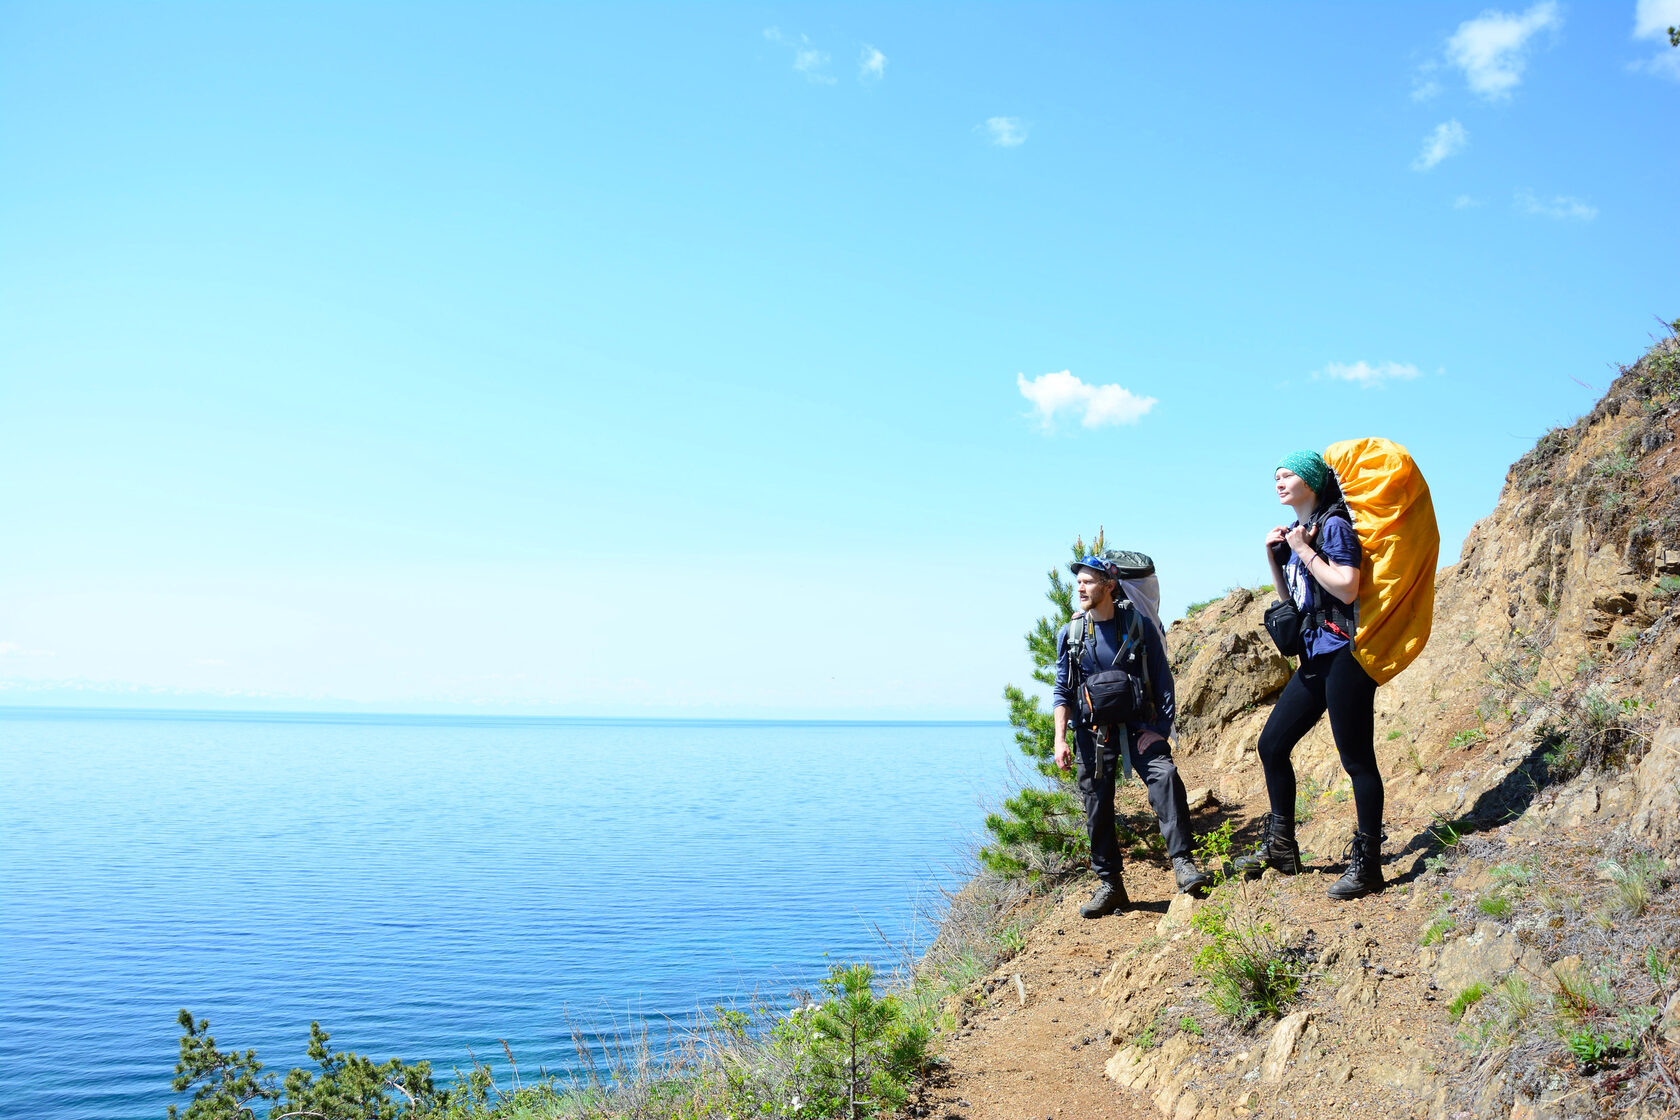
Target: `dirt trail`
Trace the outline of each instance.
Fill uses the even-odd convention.
[[[968,1009],[966,1023],[940,1046],[946,1069],[925,1088],[914,1115],[950,1120],[1015,1120],[1091,1118],[1142,1120],[1149,1115],[1104,1075],[1103,1064],[1111,1051],[1103,1007],[1095,988],[1116,957],[1152,936],[1175,891],[1170,873],[1153,862],[1132,861],[1126,871],[1134,909],[1099,920],[1084,920],[1077,911],[1095,885],[1080,884],[1048,907],[1023,952],[1000,966],[986,982],[981,1004]],[[1020,975],[1026,997],[1024,1006],[1012,977]]]

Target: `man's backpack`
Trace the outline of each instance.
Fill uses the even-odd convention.
[[[1430,636],[1440,538],[1429,487],[1405,446],[1379,437],[1336,442],[1324,451],[1324,460],[1334,470],[1363,549],[1354,654],[1367,673],[1380,685],[1393,678],[1421,653]]]
[[[1151,557],[1138,551],[1109,549],[1099,555],[1111,565],[1120,583],[1121,594],[1116,598],[1128,600],[1154,625],[1158,633],[1165,637],[1165,628],[1160,619],[1159,611],[1160,591],[1154,563]]]

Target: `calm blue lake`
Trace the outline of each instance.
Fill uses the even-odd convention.
[[[573,1067],[572,1034],[650,1024],[658,1039],[700,1007],[814,985],[835,959],[891,959],[875,932],[906,940],[932,885],[952,882],[959,851],[980,826],[979,801],[1003,790],[1013,737],[1005,724],[724,723],[0,710],[0,1115],[38,1120],[161,1119],[168,1104],[181,1006],[209,1019],[222,1047],[255,1047],[272,1070],[303,1064],[309,1021],[319,1019],[336,1047],[466,1068],[469,1051],[498,1058],[505,1038],[524,1069]]]

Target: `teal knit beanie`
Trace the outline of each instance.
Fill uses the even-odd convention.
[[[1277,469],[1286,469],[1302,479],[1316,494],[1321,493],[1331,474],[1329,466],[1317,451],[1303,450],[1287,454],[1277,465]]]

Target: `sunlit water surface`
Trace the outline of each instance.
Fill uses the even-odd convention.
[[[1008,727],[994,724],[703,723],[213,714],[148,714],[0,711],[0,1116],[48,1120],[161,1118],[169,1102],[180,1007],[208,1018],[222,1047],[254,1047],[272,1070],[302,1065],[309,1021],[318,1019],[340,1045],[377,1058],[431,1059],[441,1072],[510,1047],[523,1068],[573,1069],[573,1028],[589,1035],[648,1024],[657,1040],[700,1007],[813,986],[833,960],[890,958],[876,931],[907,940],[935,885],[951,882],[959,852],[980,821],[979,802],[1002,791],[1012,744]]]

